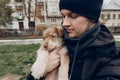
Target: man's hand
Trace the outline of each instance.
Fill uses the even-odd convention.
[[[50,72],[57,68],[60,64],[60,56],[54,52],[51,52],[48,60],[48,65],[47,63],[46,69],[44,75],[45,75]]]

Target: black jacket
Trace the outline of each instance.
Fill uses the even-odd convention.
[[[116,46],[115,43],[114,39],[112,35],[109,31],[104,25],[100,25],[98,22],[94,27],[78,38],[74,39],[71,39],[67,37],[66,31],[64,31],[65,33],[63,37],[63,40],[68,49],[69,53],[70,61],[69,76],[70,80],[120,80],[120,57],[119,52],[120,52]],[[32,77],[30,73],[27,78],[27,80],[34,80],[33,75]],[[42,80],[44,79],[39,79]]]
[[[114,39],[112,35],[108,29],[103,25],[100,25],[98,22],[94,27],[78,38],[74,39],[68,38],[65,30],[65,35],[63,36],[63,40],[68,49],[70,58],[70,65],[69,74],[70,80],[120,80],[120,57],[118,48],[116,47]]]

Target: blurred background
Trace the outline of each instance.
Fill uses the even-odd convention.
[[[0,38],[5,37],[22,37],[26,37],[30,36],[36,38],[41,36],[43,31],[48,27],[51,25],[61,25],[62,17],[59,11],[59,7],[58,6],[59,0],[1,0],[0,3]],[[104,0],[104,4],[102,8],[102,12],[101,14],[100,21],[108,27],[111,31],[111,32],[116,33],[120,33],[120,0]]]

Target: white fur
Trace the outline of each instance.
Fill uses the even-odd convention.
[[[37,52],[37,58],[31,69],[32,74],[36,80],[37,79],[38,79],[43,76],[43,75],[45,71],[47,63],[46,65],[47,62],[48,64],[48,59],[49,55],[48,51],[44,50],[43,48],[42,50],[42,46]]]
[[[62,46],[62,39],[59,37],[57,40],[56,38],[53,42],[53,39],[45,39],[42,44],[40,48],[37,52],[37,58],[31,69],[32,74],[36,80],[37,79],[38,79],[43,76],[44,73],[48,62],[49,56],[50,53],[47,51],[53,50],[55,50],[51,52],[53,52],[58,49],[56,48],[59,47],[61,44]],[[65,46],[63,47],[56,53],[54,54],[60,54],[60,67],[54,71],[50,72],[52,73],[47,74],[46,79],[44,80],[68,80],[68,76],[69,64],[69,60],[67,48]],[[47,49],[44,49],[43,46],[45,44],[48,43],[47,45],[48,45]],[[50,34],[52,34],[51,32]]]

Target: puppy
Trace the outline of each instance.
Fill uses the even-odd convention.
[[[60,56],[60,65],[57,70],[53,71],[50,73],[46,75],[46,79],[44,80],[68,80],[68,76],[69,64],[69,60],[67,48],[63,45],[62,39],[63,31],[62,27],[51,27],[47,29],[46,29],[43,34],[43,38],[44,38],[43,42],[40,48],[38,49],[37,54],[37,58],[31,69],[32,74],[31,72],[31,74],[35,77],[33,78],[38,79],[43,76],[44,76],[44,73],[48,62],[49,56],[50,53],[59,54]]]

